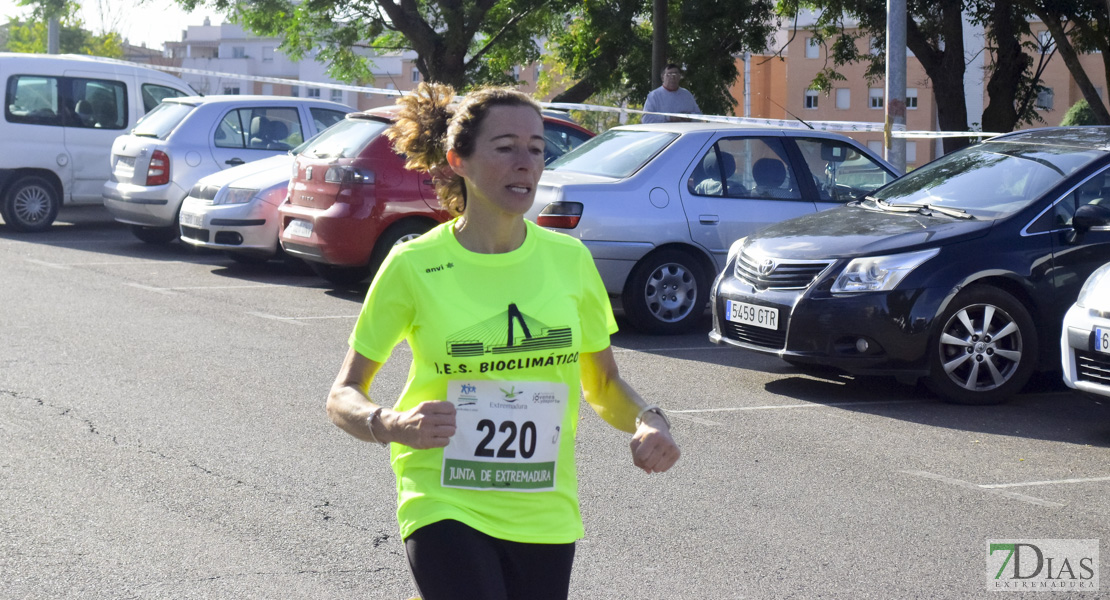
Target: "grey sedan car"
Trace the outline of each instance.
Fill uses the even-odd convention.
[[[894,167],[862,145],[843,135],[813,130],[789,130],[711,123],[673,123],[617,127],[601,134],[549,165],[541,178],[535,204],[527,216],[542,226],[580,238],[590,250],[610,295],[617,299],[631,325],[647,333],[674,334],[690,331],[707,306],[710,283],[725,264],[730,244],[766,225],[855,201],[899,176]]]
[[[130,224],[135,235],[147,243],[165,243],[179,238],[179,211],[183,200],[200,178],[223,169],[284,153],[343,118],[351,109],[341,104],[309,98],[226,95],[167,99],[143,118],[129,134],[118,136],[113,145],[111,155],[112,178],[102,186],[105,206],[117,221]]]

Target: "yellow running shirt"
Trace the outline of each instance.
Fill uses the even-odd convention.
[[[576,239],[544,229],[527,220],[526,241],[517,250],[501,254],[477,254],[462,248],[453,234],[454,219],[405,244],[394,248],[375,277],[350,340],[351,347],[367,358],[384,364],[399,341],[408,341],[414,355],[405,387],[393,409],[403,412],[426,400],[452,401],[457,407],[457,431],[447,448],[420,450],[391,443],[391,462],[398,484],[398,518],[403,539],[424,525],[450,518],[494,537],[526,543],[570,543],[584,536],[578,501],[574,450],[580,393],[579,353],[604,350],[617,328],[604,286],[588,250]]]

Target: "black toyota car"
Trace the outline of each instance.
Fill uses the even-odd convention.
[[[1090,273],[1110,259],[1110,127],[1042,128],[1000,136],[939,158],[850,205],[774,224],[736,242],[710,293],[714,320],[711,341],[778,356],[793,364],[833,367],[852,373],[922,378],[935,393],[950,401],[968,404],[998,403],[1021,390],[1036,369],[1058,369],[1061,319]]]

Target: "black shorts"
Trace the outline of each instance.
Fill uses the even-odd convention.
[[[457,521],[445,520],[422,527],[405,539],[406,554],[417,586],[423,600],[567,600],[575,544],[535,544],[515,542],[494,538]]]

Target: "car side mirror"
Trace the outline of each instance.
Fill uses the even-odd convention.
[[[1110,226],[1110,206],[1099,204],[1085,204],[1077,209],[1072,219],[1072,226],[1080,234],[1085,233],[1093,227]]]

